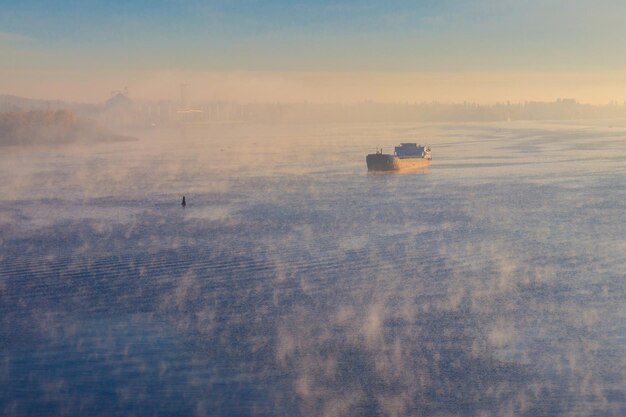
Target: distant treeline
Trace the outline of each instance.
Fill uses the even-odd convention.
[[[0,145],[62,144],[79,141],[110,140],[122,137],[117,137],[109,132],[99,128],[93,123],[79,117],[73,112],[66,110],[31,110],[33,111],[0,113]]]
[[[136,124],[196,124],[220,122],[284,122],[288,123],[325,122],[480,122],[516,120],[568,120],[626,118],[626,104],[612,103],[605,105],[593,105],[579,103],[572,99],[561,99],[551,102],[500,103],[491,105],[483,105],[472,103],[388,103],[366,102],[346,104],[334,103],[256,103],[204,102],[193,103],[184,110],[180,110],[179,103],[171,101],[133,103],[131,114]]]
[[[575,99],[561,99],[551,102],[500,103],[489,105],[470,103],[388,103],[366,102],[348,104],[332,103],[237,103],[221,101],[199,102],[187,104],[169,100],[151,101],[134,101],[125,94],[119,92],[101,104],[37,100],[0,95],[0,111],[24,112],[34,110],[47,111],[67,109],[83,118],[95,120],[101,125],[109,127],[148,126],[224,122],[452,122],[530,120],[560,120],[626,118],[626,103],[611,103],[604,105],[579,104]]]
[[[255,104],[235,106],[223,104],[227,114],[235,114],[237,118],[245,120],[306,121],[359,122],[369,121],[378,122],[438,122],[532,120],[570,120],[583,119],[626,118],[626,105],[614,103],[600,106],[579,103],[572,99],[560,99],[554,102],[503,103],[490,105],[481,105],[473,103],[381,103],[369,102],[349,104],[316,104],[312,103],[278,104]],[[208,104],[199,108],[209,115],[220,113],[219,106]]]

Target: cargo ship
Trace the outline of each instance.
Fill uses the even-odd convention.
[[[426,147],[415,143],[402,143],[394,148],[394,155],[388,154],[383,154],[381,149],[374,154],[368,154],[366,158],[367,166],[369,171],[391,171],[403,169],[417,168],[427,166],[432,159],[432,155],[430,146]]]

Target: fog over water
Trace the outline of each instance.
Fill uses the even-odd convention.
[[[129,132],[139,141],[45,147],[5,147],[0,154],[0,375],[0,414],[10,416],[42,415],[347,416],[622,416],[626,414],[626,299],[626,121],[597,122],[424,124],[295,125],[222,124]],[[400,142],[432,144],[433,162],[428,169],[392,174],[367,174],[364,157],[378,146],[390,151]],[[184,194],[188,207],[179,205]]]

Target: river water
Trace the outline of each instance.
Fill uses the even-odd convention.
[[[220,416],[624,416],[626,410],[626,121],[590,122],[363,125],[275,125],[228,124],[132,132],[139,141],[51,148],[2,148],[0,162],[0,415],[39,415],[142,416],[167,415]],[[432,144],[433,162],[429,168],[394,174],[367,174],[364,155],[405,141]]]

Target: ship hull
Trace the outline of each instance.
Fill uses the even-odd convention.
[[[395,155],[381,154],[369,154],[366,158],[367,166],[369,171],[395,171],[403,169],[410,169],[424,167],[430,165],[430,160],[420,156],[418,157],[399,157]]]

